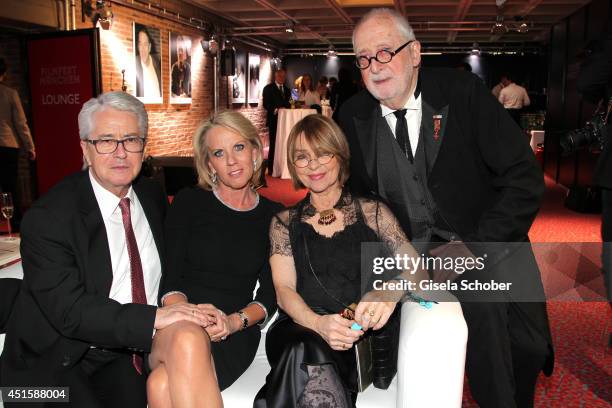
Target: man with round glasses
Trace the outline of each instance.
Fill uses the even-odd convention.
[[[142,103],[133,96],[122,92],[110,92],[91,99],[84,104],[78,117],[80,138],[86,168],[62,180],[32,206],[23,219],[21,242],[24,278],[8,324],[5,344],[0,364],[0,386],[69,387],[70,406],[87,407],[146,407],[145,352],[150,351],[154,332],[182,319],[206,326],[207,319],[195,306],[186,303],[157,308],[158,290],[162,273],[164,247],[162,233],[167,200],[159,185],[149,180],[139,178],[148,126],[147,114]],[[5,402],[7,408],[13,404]]]
[[[539,271],[526,236],[537,212],[544,189],[543,175],[520,129],[475,75],[451,69],[421,68],[421,46],[405,18],[391,9],[373,9],[364,16],[354,29],[353,40],[356,61],[366,88],[343,105],[340,111],[340,124],[346,135],[351,149],[351,178],[348,185],[357,194],[373,193],[386,201],[419,252],[431,256],[473,259],[484,256],[487,262],[483,271],[468,270],[460,279],[457,274],[433,268],[429,272],[435,281],[484,279],[496,276],[511,280],[519,290],[489,298],[477,293],[477,301],[456,290],[452,293],[461,301],[460,313],[440,315],[447,307],[441,301],[425,313],[409,302],[403,305],[398,370],[398,406],[461,407],[461,387],[448,374],[451,370],[448,363],[461,357],[459,351],[449,354],[463,339],[454,335],[452,328],[465,318],[468,330],[466,369],[473,396],[481,407],[528,407],[533,405],[536,380],[540,371],[552,372],[552,346]],[[421,347],[407,347],[408,332],[424,341]],[[430,322],[425,328],[410,326],[416,322]]]

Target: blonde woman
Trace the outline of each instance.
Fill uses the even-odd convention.
[[[259,343],[260,331],[256,324],[262,324],[277,310],[268,257],[269,251],[268,229],[273,215],[280,209],[279,205],[259,196],[254,187],[260,177],[262,160],[262,146],[256,130],[249,120],[237,112],[218,113],[198,128],[194,137],[194,157],[199,181],[197,186],[183,190],[175,197],[166,219],[167,272],[160,290],[162,305],[184,302],[196,303],[211,318],[211,324],[203,328],[190,323],[161,330],[156,333],[150,363],[152,370],[148,384],[149,407],[196,406],[217,407],[222,406],[220,391],[230,386],[249,366],[253,360]],[[254,298],[253,292],[258,281],[260,285]],[[187,400],[191,405],[174,402]]]

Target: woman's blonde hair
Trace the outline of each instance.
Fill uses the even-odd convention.
[[[221,126],[239,134],[255,149],[257,153],[251,184],[255,187],[259,182],[262,169],[262,144],[255,127],[248,119],[238,112],[232,111],[224,111],[213,115],[207,120],[200,124],[195,133],[193,139],[194,159],[196,168],[198,175],[198,185],[207,190],[211,190],[215,184],[209,166],[210,160],[207,142],[207,137],[211,129]]]
[[[299,179],[294,161],[298,141],[301,135],[317,156],[331,153],[338,161],[340,168],[338,176],[339,183],[343,186],[350,174],[349,168],[350,160],[350,152],[347,140],[342,131],[335,122],[331,119],[319,114],[313,114],[305,117],[294,126],[289,135],[287,145],[287,154],[288,168],[292,179],[293,185],[296,189],[305,187]]]

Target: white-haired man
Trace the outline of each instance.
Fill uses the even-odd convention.
[[[80,143],[87,169],[67,177],[33,205],[23,219],[21,248],[24,278],[8,324],[6,340],[0,367],[0,383],[4,386],[36,386],[69,387],[70,407],[146,407],[146,378],[143,374],[143,352],[150,351],[154,332],[180,320],[186,320],[205,325],[207,321],[197,306],[183,303],[161,308],[156,308],[163,263],[162,225],[167,205],[165,194],[156,183],[138,177],[142,164],[148,124],[144,105],[133,96],[120,92],[110,92],[85,102],[79,116]],[[40,403],[28,406],[44,406]]]
[[[353,32],[353,45],[366,89],[347,102],[340,111],[340,122],[351,147],[351,188],[357,193],[375,193],[387,202],[415,246],[425,253],[444,258],[448,256],[474,259],[474,254],[489,257],[485,271],[467,271],[462,279],[469,280],[512,275],[529,300],[544,298],[538,269],[528,243],[527,233],[538,209],[544,186],[542,173],[518,127],[474,74],[450,69],[421,69],[421,47],[406,19],[391,9],[373,9],[361,20]],[[472,394],[481,407],[526,407],[532,405],[537,376],[544,366],[552,370],[552,348],[544,303],[516,303],[511,295],[498,302],[465,302],[466,294],[453,292],[460,300],[468,331],[466,366]],[[438,407],[461,406],[461,399],[443,398],[450,386],[455,393],[456,383],[446,384],[444,357],[448,348],[458,341],[447,321],[463,320],[461,313],[439,319],[440,303],[425,312],[408,304],[403,305],[398,369],[399,407],[426,405]],[[424,328],[422,348],[407,349],[405,332],[413,321],[422,323]],[[486,242],[527,243],[512,252],[506,243],[500,247],[481,244]],[[439,270],[431,270],[433,277],[443,281],[455,279]],[[421,358],[426,348],[430,353],[427,358]],[[424,394],[423,389],[437,391]],[[487,300],[476,297],[469,300]]]

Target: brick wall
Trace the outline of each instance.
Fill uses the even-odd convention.
[[[195,28],[154,15],[116,4],[112,7],[114,16],[111,30],[100,30],[102,75],[102,91],[121,90],[122,69],[126,69],[126,78],[127,92],[134,93],[132,80],[134,76],[133,22],[160,29],[161,38],[161,61],[163,104],[146,104],[150,122],[149,133],[148,154],[156,156],[189,156],[193,155],[191,138],[198,124],[212,113],[214,108],[213,58],[202,50],[200,43],[205,33]],[[191,70],[192,80],[192,103],[185,105],[170,104],[169,95],[170,78],[169,57],[169,32],[186,35],[192,38]],[[241,111],[255,123],[262,137],[266,137],[265,114],[261,112],[263,108],[240,106],[227,106],[227,78],[220,77],[219,91],[220,95],[219,109],[235,109]],[[91,27],[91,22],[81,23],[78,18],[79,28]],[[262,58],[262,62],[269,63],[268,58]],[[194,13],[193,9],[180,11]],[[81,11],[77,9],[77,17]],[[249,50],[254,53],[259,50]]]

